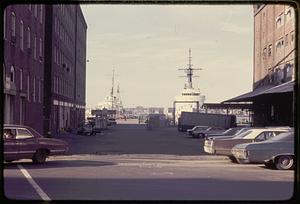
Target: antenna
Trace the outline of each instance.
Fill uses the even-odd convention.
[[[115,76],[120,76],[116,74],[115,73],[115,69],[113,65],[113,71],[112,75],[106,75],[108,76],[112,76],[112,83],[111,94],[110,92],[111,99],[112,101],[111,100],[112,104],[112,111],[114,108],[114,86]]]
[[[195,77],[200,77],[198,76],[193,76],[193,71],[196,70],[203,70],[200,68],[193,68],[192,65],[193,67],[192,63],[191,48],[189,48],[189,55],[188,59],[189,63],[187,68],[179,69],[177,70],[184,70],[187,75],[185,76],[179,76],[182,77],[187,77],[188,81],[187,86],[184,86],[188,88],[193,88],[192,83],[192,78]]]

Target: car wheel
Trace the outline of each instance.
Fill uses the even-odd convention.
[[[272,162],[267,162],[263,164],[268,168],[274,169],[275,168],[275,164]]]
[[[277,169],[282,170],[289,170],[294,168],[295,161],[293,157],[289,155],[283,155],[278,157],[277,157],[275,161],[275,165]]]
[[[205,134],[204,133],[200,133],[198,136],[198,138],[200,138],[205,139]]]
[[[47,153],[46,150],[42,149],[38,149],[40,150],[37,150],[33,156],[32,160],[33,162],[34,163],[41,164],[45,162],[47,157]]]
[[[228,156],[229,159],[234,163],[238,163],[237,159],[233,156]]]

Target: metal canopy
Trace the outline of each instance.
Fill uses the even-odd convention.
[[[221,103],[234,102],[238,102],[253,101],[253,99],[259,96],[265,95],[276,94],[291,92],[295,91],[294,90],[294,81],[290,81],[276,86],[266,86],[247,93],[231,99],[227,100]]]

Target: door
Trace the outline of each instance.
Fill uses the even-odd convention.
[[[16,142],[18,147],[18,155],[20,159],[22,158],[26,159],[25,158],[31,159],[37,148],[37,142],[35,137],[34,136],[28,129],[24,128],[17,128]]]
[[[3,136],[4,146],[4,159],[5,161],[9,161],[16,160],[17,158],[18,152],[18,148],[16,142],[16,129],[10,128],[4,128]]]

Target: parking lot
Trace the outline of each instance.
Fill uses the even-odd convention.
[[[5,195],[10,199],[49,200],[287,200],[293,195],[294,177],[294,171],[287,171],[267,169],[264,165],[251,164],[243,165],[233,163],[225,157],[209,155],[203,152],[203,140],[191,138],[184,133],[179,132],[174,128],[168,128],[149,131],[143,125],[133,124],[121,124],[94,136],[63,135],[59,137],[70,144],[70,155],[50,157],[46,163],[41,165],[33,165],[30,160],[23,160],[4,164],[4,185]]]

